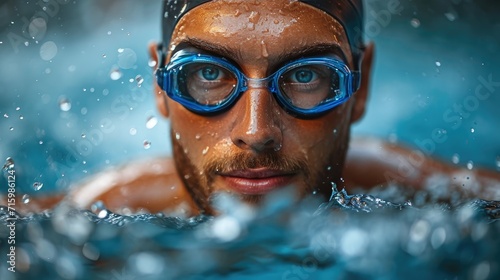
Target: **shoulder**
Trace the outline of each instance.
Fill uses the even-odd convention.
[[[347,185],[366,188],[386,185],[392,183],[415,189],[421,189],[431,186],[438,179],[467,196],[472,198],[495,199],[500,199],[500,172],[479,168],[469,169],[447,163],[438,159],[429,156],[416,149],[378,139],[367,137],[356,137],[351,140],[344,171],[344,177]]]
[[[197,209],[194,203],[179,177],[176,171],[174,161],[170,158],[155,158],[149,159],[137,160],[133,162],[101,172],[91,177],[83,182],[72,187],[72,191],[69,197],[69,201],[79,208],[88,208],[94,203],[98,201],[103,202],[106,207],[114,212],[121,213],[134,212],[139,211],[174,213],[178,215],[184,214],[188,216],[197,214]]]

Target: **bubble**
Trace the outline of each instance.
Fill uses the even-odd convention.
[[[459,155],[455,153],[455,154],[452,155],[452,161],[454,164],[458,164],[460,160],[460,159]]]
[[[5,117],[3,118],[9,118],[8,114],[5,113],[3,116]]]
[[[85,107],[83,107],[80,111],[82,115],[86,115],[88,111],[89,110]]]
[[[57,55],[58,49],[56,44],[53,41],[49,41],[45,43],[40,47],[40,56],[43,60],[47,61],[51,60]]]
[[[19,118],[21,120],[25,119],[24,118],[23,115],[20,115]]]
[[[30,201],[30,196],[28,194],[24,194],[22,197],[22,201],[24,204],[28,204]]]
[[[475,129],[473,128],[471,128],[471,133],[474,133],[475,131]]]
[[[7,157],[4,165],[2,169],[5,170],[9,169],[13,169],[15,165],[14,166],[14,161],[11,157]]]
[[[116,51],[118,51],[118,53],[123,53],[124,49],[122,48],[120,48]]]
[[[420,21],[416,18],[412,18],[414,19],[411,19],[410,23],[412,27],[416,28],[420,27]]]
[[[466,167],[467,165],[467,169],[472,170],[474,166],[473,165],[473,161],[468,161]]]
[[[137,131],[135,128],[131,128],[129,131],[130,135],[136,135]]]
[[[201,135],[197,134],[196,133],[195,138],[196,140],[200,140],[201,139]]]
[[[118,52],[119,52],[118,59],[118,66],[123,69],[129,69],[133,67],[136,63],[137,59],[137,55],[136,54],[133,50],[129,48],[124,48],[126,49],[119,49]],[[119,51],[122,50],[121,52]]]
[[[204,150],[203,148],[202,155],[206,155],[208,153],[209,147],[207,146]]]
[[[19,107],[16,107],[15,110],[18,111],[22,108]]]
[[[102,57],[105,58],[107,57],[106,54],[102,54]]]
[[[441,66],[441,62],[440,61],[436,61],[435,64],[438,68],[439,67]]]
[[[151,146],[151,142],[147,140],[144,140],[143,145],[144,149],[149,149]]]
[[[81,137],[81,138],[85,139],[86,138],[86,134],[83,134],[82,132]]]
[[[175,136],[176,140],[180,140],[181,137],[179,133],[175,133]]]
[[[110,74],[110,78],[113,80],[118,80],[122,77],[122,73],[119,69],[115,68],[111,70]]]
[[[76,70],[76,66],[75,65],[71,65],[68,67],[68,71],[71,72],[77,71]]]
[[[10,127],[9,130],[12,131],[14,130],[14,127]]]
[[[60,98],[59,105],[61,110],[64,111],[69,111],[71,108],[71,102],[66,98],[62,98],[61,100]]]
[[[500,169],[500,156],[497,156],[496,159],[496,166],[499,171]]]
[[[149,116],[147,119],[146,124],[146,128],[150,129],[154,128],[157,124],[158,123],[158,119],[157,118],[153,116]]]
[[[43,141],[40,140],[39,143],[41,146],[43,143]]]
[[[33,190],[38,191],[43,187],[43,183],[39,182],[34,182],[32,186]]]

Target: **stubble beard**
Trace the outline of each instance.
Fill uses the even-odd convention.
[[[294,189],[301,198],[313,193],[319,195],[323,201],[328,200],[332,192],[332,182],[339,186],[341,173],[346,152],[346,148],[341,148],[341,154],[332,154],[326,157],[336,157],[341,159],[329,170],[327,169],[328,163],[323,164],[324,168],[316,171],[310,170],[305,160],[289,157],[277,152],[264,153],[258,156],[243,152],[239,153],[231,153],[220,155],[215,158],[210,159],[203,165],[202,170],[195,165],[189,157],[184,146],[171,134],[173,149],[173,156],[177,171],[181,180],[192,198],[204,214],[213,215],[215,213],[211,206],[211,199],[214,194],[215,186],[213,185],[216,173],[252,168],[263,167],[280,170],[287,172],[299,172],[303,176],[303,186]],[[239,199],[250,204],[259,204],[264,196],[262,195],[238,195]]]

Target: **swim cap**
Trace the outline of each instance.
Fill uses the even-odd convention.
[[[347,35],[351,49],[354,58],[358,58],[362,52],[363,46],[362,34],[363,26],[363,9],[362,0],[298,0],[307,4],[324,11],[337,20],[343,27]],[[164,0],[164,11],[162,23],[163,31],[163,42],[164,46],[168,46],[175,26],[183,15],[192,9],[211,0]]]

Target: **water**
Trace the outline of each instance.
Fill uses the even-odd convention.
[[[312,198],[293,206],[286,191],[271,197],[258,211],[244,206],[232,197],[222,196],[215,200],[221,215],[216,217],[198,216],[185,219],[161,214],[142,214],[120,215],[110,212],[101,204],[93,205],[92,211],[76,210],[62,203],[52,211],[23,216],[16,214],[16,279],[237,279],[369,279],[498,279],[500,272],[500,201],[471,200],[453,204],[432,203],[416,206],[409,201],[396,203],[383,199],[384,193],[350,195],[343,190],[334,193],[328,203],[319,204]],[[3,254],[0,258],[0,279],[14,279]],[[0,210],[0,221],[7,225],[9,214],[3,206]],[[1,227],[0,237],[5,241],[9,233],[6,227]],[[7,253],[6,242],[1,242],[0,249]]]

